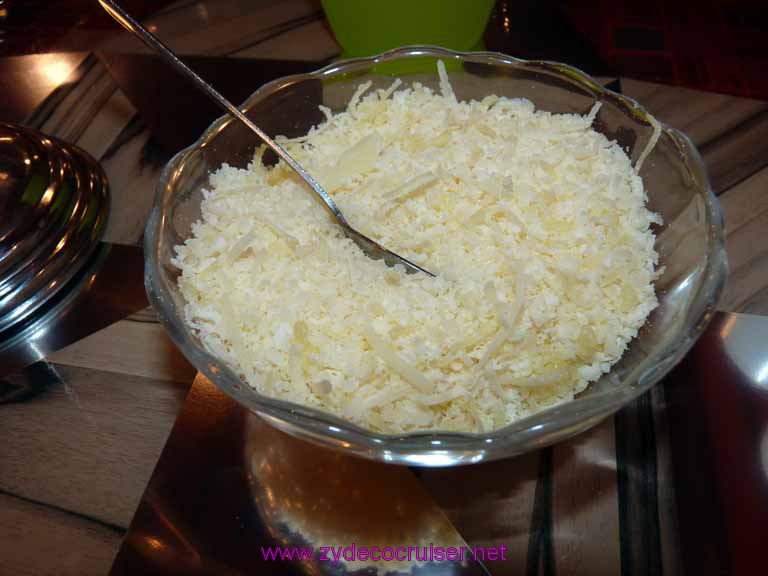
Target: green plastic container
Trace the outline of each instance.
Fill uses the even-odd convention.
[[[415,44],[435,45],[461,51],[483,50],[482,36],[495,0],[321,0],[326,14],[337,40],[344,50],[342,57],[371,56],[396,47]]]

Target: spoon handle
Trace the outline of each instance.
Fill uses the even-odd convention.
[[[270,148],[304,180],[328,208],[341,226],[346,229],[351,228],[333,199],[290,155],[290,154],[252,122],[247,116],[190,68],[169,48],[128,14],[117,4],[111,0],[98,0],[103,8],[122,26],[160,54],[165,60],[195,83],[206,95],[252,130]]]
[[[291,168],[304,180],[329,211],[341,227],[345,235],[357,243],[372,259],[383,259],[390,267],[401,263],[408,272],[422,272],[430,276],[435,276],[417,265],[387,249],[353,229],[333,199],[305,169],[293,159],[291,155],[257,126],[241,111],[190,68],[169,48],[128,14],[113,0],[98,0],[101,5],[109,15],[131,33],[136,36],[158,53],[173,67],[181,72],[217,104],[239,120],[249,128]]]

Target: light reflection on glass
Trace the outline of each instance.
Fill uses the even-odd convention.
[[[675,292],[682,293],[686,291],[692,284],[694,280],[699,274],[699,269],[690,274],[675,288]]]
[[[454,464],[457,458],[448,454],[443,451],[439,451],[439,452],[427,454],[413,454],[405,456],[404,460],[413,464],[425,466],[448,466]]]

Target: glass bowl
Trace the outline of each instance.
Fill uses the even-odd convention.
[[[185,301],[176,283],[179,272],[171,263],[174,247],[190,236],[192,223],[199,219],[202,190],[208,186],[209,174],[224,163],[245,168],[259,143],[255,136],[230,116],[215,121],[196,143],[177,154],[166,166],[159,181],[156,202],[145,232],[145,282],[150,300],[171,336],[192,364],[232,398],[286,432],[329,447],[365,457],[406,465],[447,466],[507,457],[551,444],[590,428],[652,387],[685,355],[711,319],[727,273],[721,208],[711,189],[701,157],[687,136],[667,126],[641,169],[651,210],[662,215],[664,223],[656,228],[656,246],[664,272],[655,285],[660,304],[614,368],[570,402],[550,408],[489,433],[425,432],[395,435],[372,432],[328,413],[261,395],[242,381],[224,362],[208,352],[182,318]],[[623,146],[635,162],[653,133],[648,113],[635,101],[611,91],[577,69],[555,62],[526,61],[495,53],[460,53],[435,47],[415,46],[396,49],[376,57],[338,62],[312,73],[286,77],[262,86],[243,104],[249,117],[270,135],[300,136],[324,119],[319,104],[341,112],[360,83],[370,80],[375,88],[388,88],[396,75],[406,84],[417,81],[437,90],[436,60],[445,62],[454,91],[459,99],[480,99],[488,94],[528,98],[540,109],[558,113],[586,114],[597,100],[602,102],[594,127]]]

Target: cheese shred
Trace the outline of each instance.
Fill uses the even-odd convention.
[[[371,82],[360,85],[342,112],[320,107],[326,120],[301,137],[279,141],[324,186],[354,225],[377,241],[437,274],[434,278],[372,260],[346,237],[285,165],[265,166],[260,149],[246,168],[224,165],[213,173],[190,237],[176,248],[174,263],[181,271],[178,283],[186,301],[185,319],[207,349],[228,363],[257,392],[333,413],[372,430],[395,433],[430,430],[481,431],[494,429],[571,399],[604,373],[619,359],[657,303],[653,285],[659,264],[650,227],[659,218],[647,210],[639,171],[659,137],[661,126],[652,118],[653,134],[634,167],[622,148],[591,128],[601,108],[597,102],[586,115],[554,114],[538,110],[527,100],[490,96],[480,101],[457,101],[443,62],[437,63],[436,91],[418,83],[405,87],[399,79],[386,89],[371,90]]]
[[[656,145],[660,137],[662,129],[660,124],[652,115],[648,114],[647,116],[648,120],[652,127],[652,133],[650,139],[641,153],[635,165],[635,171],[639,173],[645,161]]]

